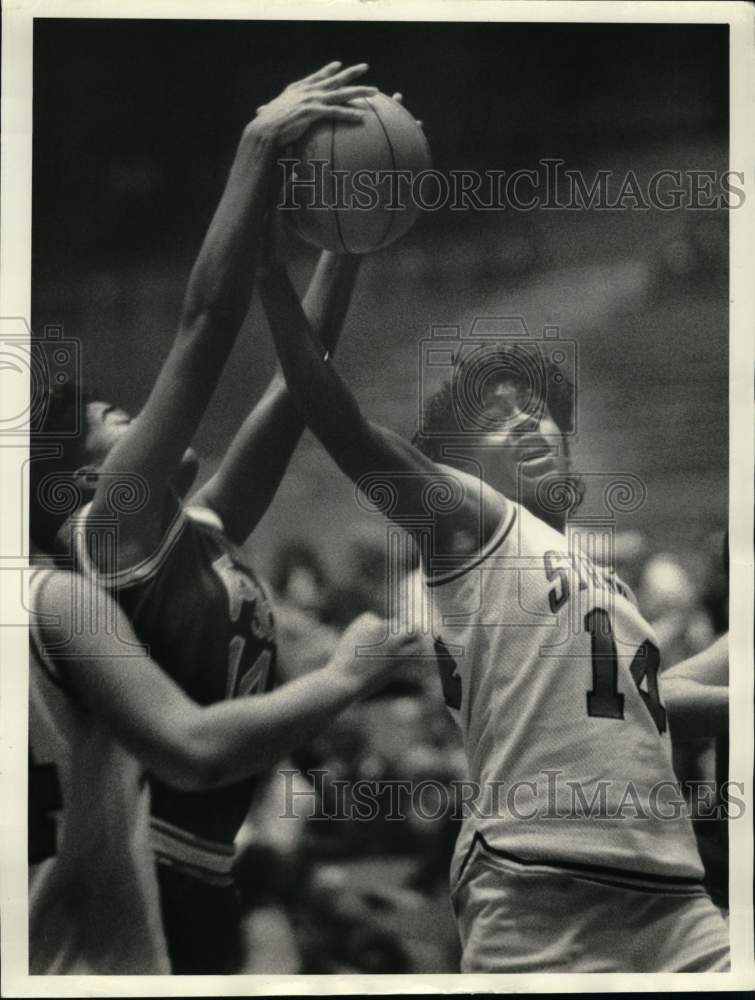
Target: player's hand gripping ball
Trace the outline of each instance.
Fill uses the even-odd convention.
[[[412,178],[431,167],[430,149],[421,126],[400,101],[381,93],[353,101],[352,106],[364,111],[359,123],[330,120],[315,123],[286,153],[286,159],[299,161],[298,165],[287,164],[285,171],[285,189],[281,213],[305,241],[320,248],[343,253],[363,254],[387,246],[405,234],[415,222],[420,210],[412,198]],[[398,171],[408,172],[402,179]]]

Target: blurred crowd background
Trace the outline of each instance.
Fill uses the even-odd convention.
[[[536,168],[541,157],[560,158],[590,179],[597,170],[632,171],[645,184],[657,169],[726,171],[728,164],[728,43],[726,26],[504,25],[36,20],[35,29],[32,309],[35,335],[53,323],[81,341],[85,376],[106,398],[137,411],[175,332],[183,288],[242,128],[257,106],[289,82],[333,59],[371,62],[369,80],[388,92],[403,90],[407,106],[423,121],[438,170]],[[578,343],[576,469],[599,476],[626,472],[641,478],[648,492],[644,506],[615,520],[617,565],[660,637],[665,667],[702,648],[727,628],[727,581],[721,555],[728,508],[728,226],[726,210],[427,212],[404,241],[365,260],[337,362],[369,415],[410,436],[417,423],[420,343],[436,324],[469,329],[475,317],[522,315],[534,337],[548,324]],[[456,943],[447,894],[447,867],[457,829],[452,819],[358,822],[281,818],[285,781],[272,775],[241,836],[240,875],[248,910],[238,963],[251,972],[442,972],[456,969]],[[275,502],[248,545],[249,557],[273,584],[282,655],[300,665],[326,658],[340,630],[361,610],[385,607],[386,526],[355,505],[353,489],[307,433]],[[317,797],[324,815],[334,779],[452,780],[464,776],[460,744],[432,679],[410,678],[352,711],[286,766],[328,771]],[[197,440],[206,478],[273,371],[275,355],[256,299]],[[689,743],[677,749],[679,777],[691,780],[722,773],[727,749]],[[715,899],[726,905],[725,831],[700,823],[700,838]],[[314,263],[313,251],[291,238],[288,248],[294,280],[302,289]]]

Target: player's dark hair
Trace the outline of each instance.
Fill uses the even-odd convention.
[[[488,381],[501,380],[523,390],[531,400],[530,408],[535,410],[547,407],[560,431],[565,435],[573,431],[574,385],[566,373],[534,346],[529,349],[522,344],[497,342],[487,350],[474,352],[455,364],[451,378],[445,381],[428,401],[423,414],[422,427],[415,436],[413,443],[429,457],[435,460],[441,459],[445,436],[458,436],[468,430],[459,419],[460,401],[483,376]]]
[[[546,406],[556,425],[564,436],[564,446],[567,458],[569,454],[568,436],[574,429],[575,387],[568,374],[535,346],[498,341],[487,350],[473,352],[454,364],[453,373],[428,400],[423,415],[421,428],[414,434],[413,445],[434,461],[446,461],[453,465],[453,460],[444,457],[444,446],[449,438],[456,438],[470,431],[459,418],[461,400],[469,396],[470,388],[482,379],[510,384],[522,390],[529,400],[529,412],[542,412]],[[573,483],[579,498],[573,509],[580,504],[585,488],[578,476],[570,474],[565,477]]]
[[[50,387],[47,391],[41,417],[34,422],[30,434],[30,471],[29,475],[30,497],[30,536],[35,545],[49,553],[54,551],[56,534],[71,511],[69,499],[75,493],[74,472],[89,461],[85,445],[87,433],[86,407],[95,397],[92,392],[73,382],[67,382],[62,385]]]

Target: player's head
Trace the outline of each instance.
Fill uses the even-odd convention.
[[[56,533],[71,510],[55,497],[55,484],[67,483],[83,504],[93,496],[97,486],[99,469],[114,446],[129,429],[133,419],[124,409],[103,400],[90,390],[71,382],[48,390],[43,419],[32,430],[30,437],[30,535],[35,545],[46,551],[53,551]],[[188,449],[171,482],[180,494],[186,492],[196,476],[197,460],[193,449]]]
[[[452,376],[429,400],[424,414],[422,430],[415,436],[415,444],[432,459],[468,471],[477,466],[486,483],[527,507],[532,513],[562,530],[569,512],[578,506],[583,492],[581,481],[572,471],[568,436],[572,429],[574,385],[539,349],[503,342],[475,350],[455,364]]]

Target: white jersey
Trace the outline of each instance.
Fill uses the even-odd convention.
[[[30,626],[29,817],[29,928],[30,974],[141,974],[170,972],[160,918],[154,862],[149,847],[149,795],[138,763],[71,695],[64,675],[42,648],[33,620]],[[42,602],[45,582],[55,570],[37,569],[30,577],[30,612],[51,614]]]
[[[609,880],[638,877],[669,886],[700,880],[703,870],[682,796],[672,768],[668,725],[658,690],[659,653],[654,636],[624,584],[572,550],[568,539],[520,506],[509,502],[503,522],[478,556],[427,579],[436,649],[446,701],[461,728],[472,785],[465,794],[469,802],[452,865],[452,883],[457,882],[477,844],[511,860],[593,870]]]

